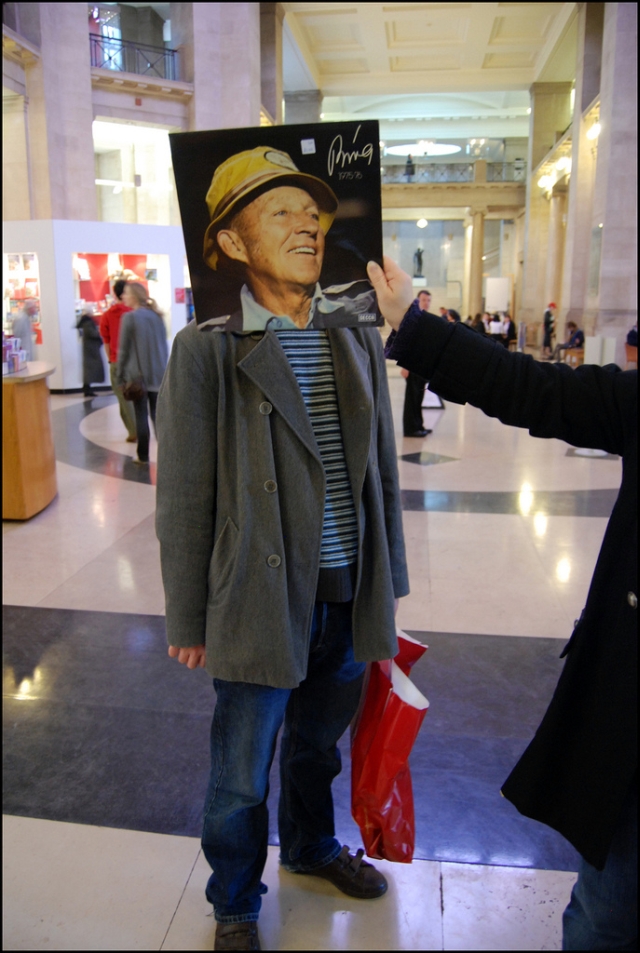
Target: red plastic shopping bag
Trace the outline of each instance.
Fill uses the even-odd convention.
[[[352,732],[352,814],[361,831],[366,852],[369,857],[405,863],[411,863],[415,842],[415,825],[412,786],[408,758],[429,705],[427,700],[407,677],[411,667],[428,648],[398,630],[399,653],[394,660],[372,663],[360,711]]]

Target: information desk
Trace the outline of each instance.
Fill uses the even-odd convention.
[[[56,371],[53,365],[43,362],[29,362],[23,371],[3,376],[3,486],[2,490],[3,519],[26,520],[45,508],[57,494],[55,454],[52,433],[49,389],[46,378]]]

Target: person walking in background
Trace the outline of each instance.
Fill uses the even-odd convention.
[[[447,321],[450,323],[456,323],[461,321],[461,317],[459,313],[454,309],[448,309],[446,315]]]
[[[469,403],[509,425],[527,428],[534,437],[562,439],[576,446],[600,449],[623,457],[622,483],[605,533],[585,605],[561,656],[567,658],[552,700],[535,735],[501,789],[520,812],[552,827],[566,837],[581,854],[578,877],[563,917],[563,950],[634,950],[637,943],[637,370],[623,371],[615,365],[583,365],[574,370],[561,363],[551,364],[489,345],[459,325],[446,327],[413,306],[411,280],[389,257],[384,259],[384,271],[372,262],[368,267],[381,312],[394,330],[387,341],[386,355],[425,377],[434,392],[455,403]]]
[[[113,284],[114,303],[102,314],[100,322],[100,331],[104,345],[109,367],[110,380],[113,391],[117,398],[120,410],[120,416],[127,430],[127,442],[136,442],[135,414],[133,404],[125,399],[122,390],[122,386],[117,383],[116,375],[118,352],[118,344],[122,315],[131,310],[122,300],[123,292],[127,282],[120,278]]]
[[[541,354],[542,358],[551,358],[552,348],[552,339],[554,334],[555,322],[555,316],[556,304],[552,301],[548,306],[544,313],[543,320],[543,342]]]
[[[404,369],[400,372],[406,381],[403,411],[403,437],[425,438],[432,431],[424,427],[422,411],[422,405],[426,381],[418,375]],[[419,308],[425,312],[429,311],[432,297],[430,291],[423,289],[418,293],[417,300]]]
[[[549,360],[556,361],[560,359],[564,350],[577,349],[584,347],[584,333],[573,320],[567,323],[567,329],[569,336],[565,342],[556,346]]]
[[[121,298],[131,310],[123,315],[118,345],[118,359],[115,377],[119,386],[142,380],[144,393],[133,400],[137,435],[137,457],[133,463],[144,465],[149,464],[149,412],[155,430],[156,408],[158,394],[168,360],[168,351],[166,330],[163,318],[154,301],[150,299],[144,286],[137,282],[127,283]]]
[[[91,385],[95,383],[103,383],[105,376],[104,367],[101,354],[103,343],[95,318],[90,313],[83,313],[78,321],[77,326],[82,341],[83,393],[85,397],[97,396]]]
[[[12,323],[12,336],[20,339],[20,348],[26,352],[26,361],[34,361],[34,349],[32,329],[32,320],[38,312],[37,303],[33,298],[26,298],[23,307],[14,317]]]
[[[503,326],[504,328],[504,337],[503,342],[508,349],[510,344],[510,343],[517,340],[517,329],[515,323],[510,314],[507,311],[504,316]]]
[[[472,320],[471,325],[472,329],[482,335],[486,337],[487,331],[483,319],[482,313],[477,313]]]

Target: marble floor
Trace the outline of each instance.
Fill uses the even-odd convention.
[[[412,756],[416,814],[416,854],[412,865],[383,864],[391,889],[377,902],[351,901],[323,881],[296,877],[278,868],[276,828],[272,828],[260,926],[263,948],[298,950],[560,950],[562,913],[575,878],[576,852],[556,833],[519,815],[498,793],[501,784],[536,727],[562,667],[558,656],[581,610],[622,469],[618,458],[584,455],[558,440],[536,440],[523,431],[506,428],[472,408],[424,409],[425,426],[434,432],[424,440],[401,438],[403,380],[393,366],[389,366],[412,593],[399,604],[398,625],[430,646],[412,676],[432,703]],[[127,443],[114,398],[107,394],[87,401],[78,396],[52,396],[59,493],[50,507],[26,523],[3,522],[4,724],[4,943],[5,950],[211,950],[215,925],[203,893],[208,871],[197,838],[208,757],[206,741],[214,695],[205,672],[188,672],[166,658],[158,548],[154,533],[155,466],[143,471],[132,464],[135,446]],[[349,811],[348,744],[341,743],[347,766],[335,784],[337,834],[354,849],[360,841]]]

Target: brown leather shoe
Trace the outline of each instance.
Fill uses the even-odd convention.
[[[253,921],[233,923],[217,923],[214,950],[227,951],[261,951],[257,930],[257,923]]]
[[[341,891],[349,896],[361,899],[372,899],[380,897],[387,891],[388,885],[385,877],[371,864],[363,860],[364,850],[359,848],[355,856],[349,854],[349,847],[345,845],[334,861],[322,867],[309,871],[299,871],[302,873],[321,877],[328,880]]]

